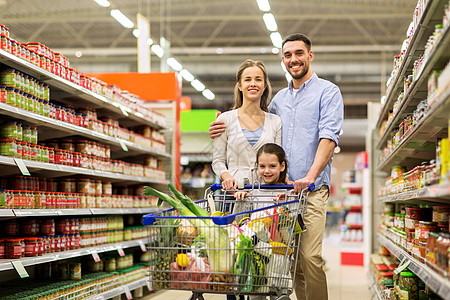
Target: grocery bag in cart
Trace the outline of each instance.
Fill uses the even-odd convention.
[[[173,208],[144,216],[144,223],[149,229],[149,250],[156,254],[150,265],[150,283],[154,289],[190,290],[194,293],[191,299],[203,299],[202,293],[244,294],[249,295],[271,295],[280,299],[286,299],[292,293],[295,269],[298,252],[298,241],[295,237],[298,231],[299,224],[298,220],[306,210],[308,192],[306,188],[299,196],[292,193],[292,186],[245,186],[244,189],[248,194],[244,202],[247,210],[232,215],[234,201],[232,195],[235,191],[216,191],[221,186],[213,185],[205,191],[205,200],[194,202],[175,189],[173,185],[168,185],[174,197],[146,186],[144,194],[158,197],[160,203],[165,203]],[[266,190],[277,188],[276,194]],[[278,191],[283,190],[281,201]]]

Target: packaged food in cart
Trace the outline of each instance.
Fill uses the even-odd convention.
[[[308,193],[304,191],[300,196],[286,191],[284,201],[275,201],[272,193],[260,192],[263,187],[246,186],[249,196],[244,205],[248,210],[233,214],[233,200],[227,192],[215,192],[217,186],[210,187],[205,193],[205,199],[212,196],[214,201],[209,203],[205,200],[194,202],[175,189],[174,185],[168,184],[174,197],[149,187],[145,187],[145,195],[160,198],[159,202],[167,204],[173,208],[154,214],[144,216],[144,224],[148,226],[152,234],[149,250],[158,255],[150,263],[150,278],[154,289],[192,290],[194,295],[191,299],[203,299],[202,294],[207,293],[258,295],[285,297],[292,293],[295,272],[291,274],[291,267],[295,268],[298,251],[298,239],[294,239],[299,225],[297,218],[305,213]]]

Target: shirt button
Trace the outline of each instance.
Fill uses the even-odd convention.
[[[293,125],[293,123],[291,123],[291,128]]]

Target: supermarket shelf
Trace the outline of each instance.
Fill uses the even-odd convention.
[[[121,286],[96,295],[92,297],[87,298],[87,300],[102,300],[111,298],[125,294],[125,290],[127,287],[129,291],[131,291],[144,286],[147,285],[147,278],[143,278],[138,280]]]
[[[2,63],[34,77],[41,82],[47,83],[53,88],[60,90],[70,96],[75,96],[78,98],[91,103],[97,106],[108,110],[112,114],[118,117],[125,117],[129,120],[133,121],[135,126],[144,124],[159,129],[165,128],[165,127],[146,118],[140,113],[132,111],[126,106],[119,104],[76,84],[62,78],[52,73],[41,68],[5,51],[0,49],[0,63]]]
[[[429,1],[416,28],[410,39],[409,47],[406,50],[403,62],[399,69],[400,70],[393,82],[392,88],[386,96],[386,102],[382,108],[376,127],[380,128],[382,121],[386,119],[389,111],[393,105],[399,93],[399,89],[403,84],[402,80],[408,70],[411,70],[414,62],[419,56],[415,53],[424,47],[429,36],[433,31],[435,23],[437,24],[442,19],[443,11],[443,1]]]
[[[384,202],[397,202],[402,201],[423,200],[434,200],[436,201],[441,200],[448,203],[450,196],[450,183],[445,185],[437,185],[431,186],[416,190],[389,196],[379,197],[378,200]]]
[[[363,206],[364,205],[349,205],[351,206],[346,206],[345,209],[347,211],[350,213],[351,212],[362,212]]]
[[[450,54],[448,50],[450,43],[450,30],[448,27],[440,41],[429,55],[429,56],[416,80],[412,84],[404,97],[404,99],[395,115],[392,118],[383,135],[380,139],[377,145],[377,149],[382,149],[387,142],[393,129],[398,126],[398,123],[404,118],[406,110],[413,111],[420,101],[417,97],[417,93],[422,90],[426,91],[426,86],[429,75],[434,69],[442,69],[448,61]],[[410,110],[409,107],[413,107]]]
[[[375,278],[373,273],[369,270],[367,274],[368,281],[370,290],[371,290],[371,299],[382,300],[386,300],[382,292],[379,288],[376,278]]]
[[[395,165],[407,165],[409,160],[411,161],[410,165],[418,165],[422,161],[432,159],[435,155],[435,143],[436,137],[445,132],[448,125],[450,106],[450,89],[448,89],[442,93],[428,112],[426,116],[424,116],[414,128],[397,146],[390,155],[379,164],[377,168],[380,171],[389,171]]]
[[[445,278],[439,274],[423,263],[418,261],[408,254],[402,249],[380,233],[378,233],[378,241],[384,246],[401,261],[404,259],[410,262],[408,268],[414,273],[439,296],[446,299],[450,293],[450,281]]]
[[[349,230],[356,229],[356,230],[361,229],[363,229],[363,224],[345,224]]]
[[[42,125],[54,129],[74,134],[79,134],[84,136],[90,138],[121,148],[123,143],[130,150],[142,153],[150,154],[163,157],[171,157],[171,155],[163,152],[124,140],[113,137],[78,126],[65,122],[47,117],[19,108],[4,103],[0,103],[0,114],[5,114],[12,117],[26,121],[35,125]]]
[[[94,247],[84,248],[66,251],[47,254],[41,256],[31,257],[27,257],[19,259],[0,259],[0,271],[4,271],[14,269],[11,261],[20,261],[24,267],[28,266],[51,262],[61,260],[73,258],[82,256],[91,255],[94,253],[100,253],[104,252],[117,251],[119,247],[123,249],[128,248],[140,246],[140,242],[146,244],[149,240],[146,238],[142,239],[117,243],[98,246]]]
[[[84,208],[62,209],[0,209],[0,217],[22,217],[33,216],[37,217],[44,216],[59,216],[82,215],[106,215],[111,214],[115,215],[130,214],[143,214],[154,213],[160,211],[160,209],[155,207],[147,207],[143,208]]]
[[[77,174],[92,176],[102,178],[106,178],[114,182],[121,182],[126,181],[135,182],[150,183],[167,184],[170,182],[166,180],[161,180],[145,177],[135,176],[96,170],[82,168],[78,167],[74,167],[63,165],[40,162],[27,160],[22,160],[25,165],[30,171],[35,170],[46,170],[62,174],[62,175]],[[16,166],[14,158],[0,155],[0,165]]]
[[[161,210],[160,208],[154,207],[148,207],[146,208],[91,208],[90,210],[91,214],[95,215],[112,214],[142,214],[155,213]]]
[[[343,182],[341,186],[342,188],[351,189],[363,189],[363,185],[359,183],[351,183],[345,182],[344,183]]]

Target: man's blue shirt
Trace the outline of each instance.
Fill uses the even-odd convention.
[[[337,146],[339,139],[339,135],[343,121],[343,100],[339,88],[334,84],[326,80],[319,78],[314,72],[312,77],[301,86],[297,92],[294,91],[292,81],[290,82],[288,87],[278,92],[269,105],[269,111],[281,117],[282,123],[282,146],[286,153],[288,162],[288,175],[290,180],[294,181],[299,179],[305,177],[313,163],[320,140],[324,138],[334,141]],[[332,159],[315,181],[316,190],[325,185],[330,186],[331,164]]]

